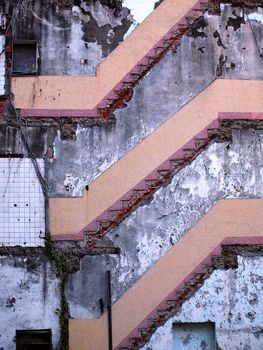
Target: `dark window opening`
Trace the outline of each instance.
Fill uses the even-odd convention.
[[[52,350],[52,337],[51,330],[17,330],[16,333],[16,350]]]
[[[35,41],[24,40],[20,40],[18,41],[14,41],[13,44],[13,49],[12,70],[12,74],[15,75],[36,75],[38,70],[38,64],[37,66],[38,57],[38,53],[37,42]]]

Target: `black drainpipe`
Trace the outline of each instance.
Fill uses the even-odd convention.
[[[112,342],[112,305],[111,286],[111,273],[108,269],[108,271],[106,271],[107,283],[107,301],[108,319],[108,349],[111,350],[113,349]]]

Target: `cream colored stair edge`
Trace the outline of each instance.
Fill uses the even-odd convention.
[[[263,81],[217,80],[206,89],[170,118],[145,139],[102,174],[90,184],[88,192],[84,192],[83,198],[49,198],[49,205],[50,231],[53,234],[69,234],[76,233],[81,230],[111,205],[143,179],[176,151],[182,147],[198,133],[210,124],[217,116],[219,112],[259,112],[263,111]]]
[[[201,220],[191,229],[142,277],[114,304],[112,309],[113,323],[113,338],[114,346],[118,345],[171,291],[208,256],[215,247],[226,237],[252,237],[263,236],[263,200],[259,199],[224,199],[215,204]],[[105,313],[99,320],[69,320],[69,336],[70,350],[82,350],[86,349],[107,350],[107,316]]]
[[[183,16],[196,4],[197,0],[165,0],[162,4],[155,9],[139,26],[134,32],[130,35],[106,58],[97,66],[97,75],[94,77],[44,76],[32,77],[16,77],[12,78],[12,91],[15,97],[15,108],[28,109],[93,109],[101,99],[113,89],[122,79]]]

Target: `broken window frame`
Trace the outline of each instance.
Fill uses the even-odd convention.
[[[39,67],[38,63],[39,59],[39,51],[38,42],[35,40],[13,40],[12,45],[12,67],[11,72],[12,70],[12,76],[37,76],[38,74]],[[16,71],[14,66],[15,58],[15,47],[20,45],[23,46],[35,46],[35,70],[30,72],[30,71],[23,72],[21,71]]]

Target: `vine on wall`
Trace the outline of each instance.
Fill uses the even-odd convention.
[[[60,304],[59,319],[60,331],[60,335],[59,350],[64,350],[68,349],[68,305],[66,300],[65,291],[65,286],[69,272],[69,269],[66,258],[60,255],[57,251],[53,242],[52,242],[50,233],[47,232],[45,242],[46,253],[53,269],[55,273],[59,280]]]

